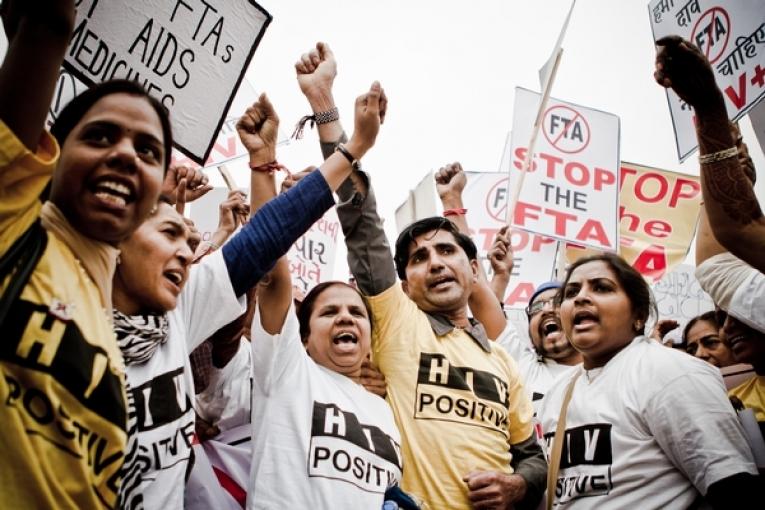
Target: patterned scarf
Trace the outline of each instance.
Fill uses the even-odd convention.
[[[126,365],[131,365],[144,363],[150,359],[159,347],[167,341],[168,323],[166,314],[158,315],[127,315],[115,309],[113,313],[114,331]]]
[[[166,314],[158,315],[127,315],[113,308],[113,317],[114,329],[126,366],[135,365],[144,363],[149,360],[159,347],[167,341],[168,331],[168,322]],[[146,467],[146,463],[141,461],[139,454],[138,433],[136,407],[134,396],[128,377],[126,377],[127,407],[128,413],[126,454],[122,469],[122,480],[118,496],[118,508],[130,510],[143,508],[143,495],[141,490],[142,476]]]

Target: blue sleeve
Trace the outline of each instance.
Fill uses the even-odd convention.
[[[332,192],[321,173],[315,170],[289,190],[266,203],[234,237],[222,247],[223,256],[232,284],[237,296],[241,296],[258,282],[273,266],[278,258],[285,254],[293,243],[311,227],[334,203]]]

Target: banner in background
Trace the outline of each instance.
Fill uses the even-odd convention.
[[[607,251],[616,251],[618,246],[618,211],[619,119],[614,115],[550,98],[542,123],[530,169],[525,178],[519,199],[514,211],[513,225],[527,231]],[[541,95],[522,88],[516,88],[512,133],[512,160],[510,170],[511,188],[518,186]],[[506,209],[493,212],[499,221],[505,221]]]
[[[655,282],[684,261],[695,234],[701,199],[701,188],[698,177],[686,175],[624,162],[621,166],[619,219],[620,223],[620,244],[618,253],[637,270],[647,278]],[[568,244],[566,257],[569,263],[593,251]]]
[[[193,161],[202,164],[207,160],[237,90],[257,46],[271,20],[270,14],[252,0],[191,0],[172,2],[161,0],[133,0],[129,2],[113,0],[83,0],[78,2],[75,27],[63,66],[88,86],[114,78],[123,78],[137,81],[170,110],[176,146]]]
[[[722,89],[729,118],[737,120],[747,113],[765,94],[765,9],[761,0],[652,0],[648,7],[654,41],[668,35],[678,35],[692,42],[706,55],[712,66],[718,86]],[[672,91],[667,89],[667,98],[674,126],[678,157],[681,162],[697,149],[693,110]]]
[[[463,192],[463,205],[468,209],[467,218],[472,237],[478,249],[479,256],[490,279],[492,275],[491,267],[486,255],[497,233],[505,223],[502,211],[506,210],[509,193],[507,173],[488,173],[466,172],[467,184]],[[514,255],[514,266],[511,279],[506,293],[505,304],[512,308],[524,308],[537,286],[551,279],[555,265],[557,242],[553,239],[517,229],[512,232],[511,243]]]

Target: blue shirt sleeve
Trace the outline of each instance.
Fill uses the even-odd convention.
[[[302,179],[289,190],[266,203],[250,220],[222,249],[223,256],[232,284],[237,296],[241,296],[258,282],[273,266],[278,258],[285,254],[293,243],[311,227],[334,203],[332,192],[320,171],[315,171]]]

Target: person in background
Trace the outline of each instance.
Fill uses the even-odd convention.
[[[642,276],[617,255],[603,254],[579,259],[569,267],[560,294],[560,312],[563,328],[572,345],[582,353],[583,363],[571,376],[559,379],[545,396],[538,414],[548,443],[552,484],[548,483],[548,496],[558,508],[690,508],[702,495],[713,508],[746,508],[759,498],[759,478],[741,426],[728,399],[718,370],[709,364],[662,345],[644,335],[646,322],[655,311],[648,285]]]
[[[719,368],[726,367],[736,363],[730,348],[720,335],[720,327],[717,323],[716,311],[708,311],[690,320],[686,325],[682,333],[682,339],[686,352]]]

